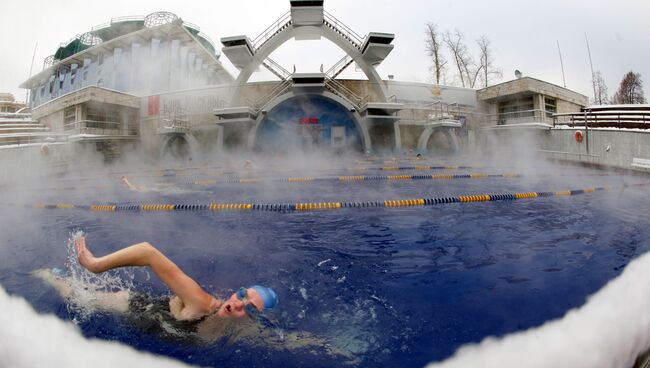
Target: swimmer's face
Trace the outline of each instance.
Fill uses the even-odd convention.
[[[243,297],[237,292],[233,293],[229,299],[224,302],[217,313],[220,317],[231,318],[241,318],[247,315],[247,308],[258,311],[262,311],[264,304],[259,294],[253,289],[249,288],[245,290],[245,294]]]

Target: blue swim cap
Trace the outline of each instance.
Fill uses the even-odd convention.
[[[263,306],[265,310],[268,309],[272,309],[278,304],[279,300],[277,295],[273,289],[266,287],[258,285],[254,285],[249,287],[250,288],[255,290],[260,296],[263,302]]]

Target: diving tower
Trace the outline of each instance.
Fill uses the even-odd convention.
[[[403,108],[402,104],[389,101],[387,88],[375,68],[392,52],[394,35],[389,33],[371,32],[362,37],[324,9],[324,1],[292,0],[290,4],[290,10],[275,21],[259,35],[252,39],[244,35],[240,35],[221,38],[222,52],[240,72],[233,85],[229,106],[215,110],[218,124],[233,124],[246,125],[250,128],[249,147],[255,140],[254,134],[264,118],[264,112],[276,106],[277,102],[295,96],[307,94],[315,94],[327,97],[339,103],[354,115],[361,138],[364,151],[372,150],[369,131],[372,125],[396,124],[399,120],[397,113]],[[319,40],[323,38],[329,40],[345,52],[345,56],[328,69],[323,68],[317,73],[296,73],[287,71],[268,56],[289,40]],[[279,81],[268,93],[252,101],[246,99],[244,91],[251,76],[259,67],[264,67],[278,77]],[[365,95],[361,95],[335,79],[354,62],[368,79],[370,88]],[[396,141],[394,147],[399,147]]]

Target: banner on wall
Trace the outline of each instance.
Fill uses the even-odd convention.
[[[161,96],[158,95],[154,96],[149,96],[148,99],[148,115],[150,116],[159,115],[160,109],[160,97]]]

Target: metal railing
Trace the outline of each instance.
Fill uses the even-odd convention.
[[[278,63],[273,60],[270,58],[266,58],[262,64],[265,67],[270,71],[280,78],[281,80],[285,80],[291,77],[292,73],[287,70]]]
[[[349,39],[359,50],[364,42],[365,38],[356,33],[356,32],[346,25],[331,14],[324,10],[323,12],[324,18],[324,22],[332,27],[339,32],[345,37]]]
[[[524,110],[511,112],[492,114],[487,114],[485,117],[486,121],[485,122],[486,125],[504,125],[513,124],[536,123],[553,124],[554,119],[553,116],[554,113],[550,111],[538,109],[534,109],[530,110]]]
[[[356,94],[351,90],[341,83],[337,81],[326,76],[325,81],[325,86],[333,92],[351,103],[358,109],[359,109],[367,103],[369,96],[361,97]]]
[[[457,117],[462,115],[459,103],[453,103],[449,104],[442,101],[436,101],[425,105],[424,107],[430,109],[430,112],[427,118],[429,120],[438,120],[442,119],[456,116]]]
[[[91,28],[91,32],[106,28],[108,28],[114,23],[128,21],[144,21],[145,17],[143,16],[124,16],[122,17],[116,17],[112,18],[109,22],[104,23],[94,26]]]
[[[650,110],[646,111],[621,110],[595,111],[587,110],[581,112],[563,113],[558,113],[553,115],[554,119],[554,125],[567,125],[573,127],[583,127],[586,125],[589,127],[610,127],[650,129]]]
[[[355,60],[347,54],[325,72],[326,76],[332,79],[336,78],[336,77]]]
[[[281,81],[277,84],[265,95],[256,100],[247,100],[247,103],[251,106],[256,110],[259,110],[270,101],[275,98],[283,94],[287,90],[291,87],[292,83],[290,80],[286,79]]]
[[[37,133],[30,133],[14,134],[0,135],[0,146],[19,145],[29,145],[43,143],[65,142],[67,139],[67,134],[60,134],[48,132],[39,132]]]
[[[255,50],[256,50],[277,33],[281,29],[287,25],[291,22],[291,14],[289,10],[279,18],[257,36],[251,42]]]
[[[128,128],[124,126],[121,122],[102,121],[90,120],[83,120],[70,123],[64,125],[64,131],[68,134],[90,134],[110,136],[121,136],[138,135],[137,129],[135,126]]]

